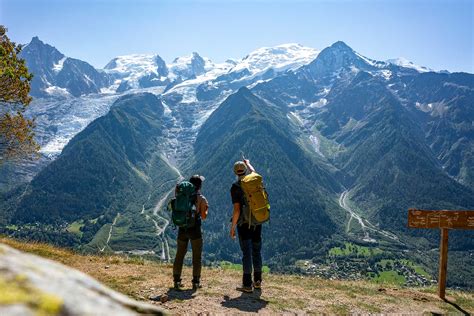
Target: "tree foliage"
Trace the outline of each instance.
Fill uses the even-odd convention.
[[[37,153],[39,147],[34,138],[34,120],[26,118],[23,114],[31,101],[31,97],[29,95],[30,85],[33,75],[29,73],[24,60],[18,57],[22,47],[11,41],[6,34],[7,29],[2,25],[0,25],[0,164],[7,160],[29,157]]]

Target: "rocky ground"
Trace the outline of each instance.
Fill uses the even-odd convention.
[[[474,292],[447,291],[448,302],[442,301],[436,297],[436,288],[411,288],[377,284],[361,281],[341,281],[325,280],[313,277],[266,274],[262,290],[251,294],[244,294],[234,290],[240,281],[240,272],[232,269],[212,268],[203,269],[203,288],[195,292],[191,291],[191,269],[185,268],[183,278],[186,288],[180,292],[170,289],[172,269],[171,265],[131,257],[115,256],[86,256],[40,244],[27,244],[0,238],[0,242],[6,243],[21,250],[59,261],[88,274],[114,289],[135,299],[150,303],[167,310],[173,314],[190,314],[205,313],[218,314],[227,313],[236,314],[255,313],[272,314],[276,313],[285,314],[326,313],[336,314],[361,313],[385,313],[410,314],[437,313],[470,314],[474,313]]]

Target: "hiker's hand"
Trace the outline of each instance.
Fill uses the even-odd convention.
[[[232,224],[230,231],[230,237],[233,239],[235,239],[235,228]]]

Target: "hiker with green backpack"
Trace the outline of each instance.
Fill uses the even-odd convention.
[[[262,177],[255,170],[248,160],[243,157],[243,161],[237,161],[234,165],[234,172],[238,178],[236,182],[232,184],[231,191],[231,197],[233,205],[233,214],[231,223],[230,234],[231,238],[235,239],[235,229],[237,228],[240,247],[242,252],[243,275],[242,282],[242,286],[237,288],[237,290],[248,293],[253,292],[253,289],[260,289],[262,282],[262,258],[261,254],[262,240],[262,224],[269,220],[270,212],[270,207],[267,193],[264,187]],[[252,280],[252,271],[253,273],[253,283]]]
[[[206,198],[201,194],[200,190],[205,177],[198,175],[194,175],[187,181],[182,181],[176,185],[175,194],[175,198],[168,202],[168,207],[172,213],[172,221],[174,225],[178,227],[177,246],[177,250],[175,260],[173,266],[173,271],[174,289],[179,290],[183,287],[181,277],[184,258],[186,254],[189,240],[190,241],[192,250],[192,260],[193,272],[192,287],[194,291],[201,287],[200,281],[201,273],[201,260],[203,241],[201,227],[201,221],[206,219],[208,211],[208,203]]]

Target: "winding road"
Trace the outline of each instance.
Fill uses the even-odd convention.
[[[166,229],[169,225],[169,220],[159,215],[159,213],[169,196],[174,192],[175,188],[173,187],[171,190],[164,194],[162,198],[158,202],[155,206],[152,212],[153,216],[155,216],[159,220],[164,222],[164,226],[160,227],[155,219],[151,218],[154,223],[157,232],[157,236],[161,239],[162,250],[161,259],[165,261],[170,260],[169,248],[167,240],[164,234]],[[180,181],[181,176],[172,181]]]
[[[175,188],[173,187],[167,192],[166,192],[156,204],[152,211],[152,215],[164,223],[164,227],[160,227],[157,220],[152,217],[150,217],[153,222],[157,232],[156,233],[160,239],[162,248],[161,259],[165,261],[170,260],[169,246],[165,234],[166,229],[169,225],[169,220],[159,214],[170,195],[174,192]],[[173,165],[163,156],[163,160],[168,164],[168,166],[172,169],[177,173],[178,177],[174,179],[166,181],[159,186],[158,189],[171,182],[179,182],[184,178],[179,170]]]
[[[364,233],[364,238],[361,240],[368,242],[374,243],[376,240],[370,237],[367,226],[365,224],[362,218],[349,207],[346,202],[348,192],[347,190],[343,192],[339,198],[339,205],[350,214],[350,218],[347,224],[346,231],[347,232],[349,232],[350,228],[350,224],[353,218],[357,220],[359,223]]]
[[[111,238],[113,228],[116,223],[119,216],[120,216],[120,212],[119,214],[118,212],[112,223],[109,232],[108,237],[106,241],[106,243],[102,249],[98,249],[101,251],[99,252],[103,252],[108,245]]]
[[[369,235],[369,231],[383,236],[396,242],[400,242],[399,238],[395,234],[379,229],[374,225],[367,220],[363,218],[348,206],[347,201],[348,194],[349,190],[344,190],[346,191],[342,192],[339,198],[339,203],[340,207],[347,211],[350,215],[350,218],[347,224],[346,228],[346,232],[350,232],[350,225],[352,220],[354,219],[358,221],[364,233],[363,241],[373,243],[377,241],[377,240],[373,238]]]

